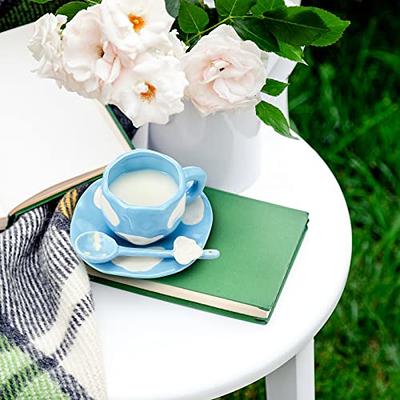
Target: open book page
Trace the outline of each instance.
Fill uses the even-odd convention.
[[[37,64],[26,47],[33,30],[32,25],[27,25],[0,34],[0,91],[0,186],[0,218],[5,216],[25,201],[48,188],[75,177],[103,167],[119,155],[129,150],[129,146],[112,120],[105,107],[93,100],[85,99],[76,94],[60,89],[54,81],[39,78],[33,71]]]

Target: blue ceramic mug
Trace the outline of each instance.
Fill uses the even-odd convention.
[[[207,179],[206,173],[199,167],[188,167],[182,168],[173,158],[151,150],[138,149],[122,155],[109,165],[104,172],[101,189],[102,193],[100,204],[106,223],[114,233],[136,245],[146,245],[159,240],[174,231],[181,221],[184,213],[186,205],[190,203],[202,193]],[[110,184],[124,173],[146,169],[160,171],[171,176],[177,185],[177,192],[164,203],[158,206],[129,205],[114,195],[110,190]]]

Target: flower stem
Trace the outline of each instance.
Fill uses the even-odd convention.
[[[186,43],[188,45],[190,45],[191,42],[199,37],[203,36],[204,34],[209,32],[217,27],[222,24],[228,21],[232,17],[226,17],[217,23],[206,29],[202,31],[200,31],[190,38]]]
[[[190,46],[191,43],[196,39],[211,31],[217,27],[225,23],[232,21],[236,19],[255,18],[259,18],[251,15],[238,16],[234,16],[228,15],[228,16],[224,18],[217,23],[207,28],[202,31],[200,31],[190,38],[185,41],[186,45]]]

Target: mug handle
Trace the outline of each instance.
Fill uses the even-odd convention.
[[[202,169],[198,167],[191,166],[183,168],[183,172],[185,179],[185,184],[192,183],[186,190],[187,198],[187,204],[189,204],[199,196],[202,192],[205,186],[207,178],[206,172]]]

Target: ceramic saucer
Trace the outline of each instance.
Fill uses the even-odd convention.
[[[174,259],[164,259],[145,257],[118,257],[112,261],[100,264],[86,263],[101,273],[119,276],[144,279],[157,278],[177,273],[189,267],[192,263],[185,265],[178,264]],[[185,236],[196,241],[198,245],[204,248],[211,230],[213,219],[212,209],[208,199],[203,192],[194,202],[187,206],[182,222],[173,233],[157,242],[144,247],[150,248],[167,249],[172,249],[174,240],[179,236]],[[71,223],[70,236],[73,246],[78,235],[87,231],[100,231],[106,233],[115,239],[119,245],[130,247],[143,247],[141,246],[136,246],[115,235],[107,226],[100,208],[96,204],[96,192],[101,185],[101,179],[92,184],[83,194],[80,198],[76,207]]]

